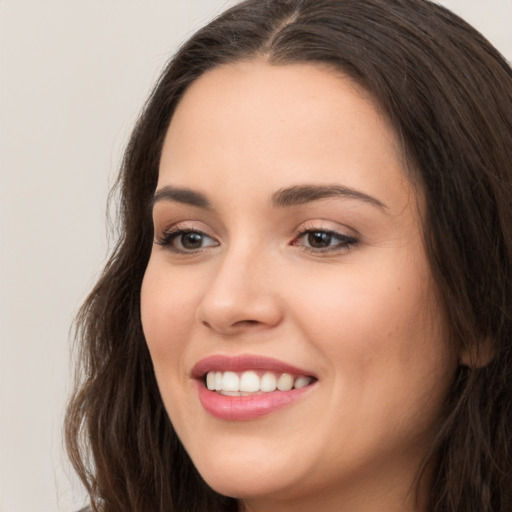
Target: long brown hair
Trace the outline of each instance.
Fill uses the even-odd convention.
[[[210,68],[243,59],[262,58],[275,66],[295,62],[324,62],[342,71],[371,93],[392,122],[403,143],[412,182],[419,186],[426,203],[424,232],[428,256],[450,320],[457,349],[474,354],[474,364],[459,365],[428,462],[435,471],[428,501],[431,512],[511,512],[512,500],[512,70],[503,57],[472,27],[445,9],[426,0],[248,0],[233,7],[195,34],[169,63],[145,107],[129,141],[118,183],[120,202],[120,236],[109,262],[77,318],[78,365],[76,388],[67,411],[66,436],[69,454],[89,493],[93,510],[104,512],[207,512],[239,510],[238,501],[214,493],[201,479],[175,433],[162,404],[141,327],[139,300],[141,284],[152,246],[152,224],[148,205],[156,187],[162,142],[177,104],[190,84]]]

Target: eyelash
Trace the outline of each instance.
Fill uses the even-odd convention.
[[[323,254],[336,252],[338,253],[347,251],[357,244],[358,240],[353,237],[339,233],[335,231],[323,228],[308,227],[301,230],[292,243],[294,246],[298,245],[296,242],[301,239],[313,235],[326,235],[332,238],[328,242],[333,240],[338,242],[335,245],[322,248],[316,248],[302,245],[302,250],[315,254]]]
[[[159,236],[155,242],[156,244],[167,248],[173,252],[181,254],[194,254],[204,249],[205,247],[200,247],[196,249],[190,249],[178,248],[173,245],[173,242],[183,235],[190,234],[196,234],[202,237],[207,238],[215,242],[216,243],[206,246],[206,247],[220,245],[213,238],[201,231],[196,229],[173,227],[164,232],[161,236]]]
[[[329,253],[338,253],[345,252],[349,250],[359,242],[356,238],[336,232],[332,230],[312,227],[308,227],[300,231],[291,243],[292,246],[299,246],[306,252],[318,255]],[[209,247],[214,247],[220,245],[217,241],[202,231],[194,229],[174,227],[168,230],[158,237],[155,243],[170,250],[175,253],[182,254],[195,254]],[[172,243],[181,237],[188,234],[196,234],[202,237],[212,241],[215,243],[193,249],[178,248]],[[327,236],[329,243],[333,241],[337,242],[336,245],[318,248],[302,245],[296,243],[300,240],[313,235]]]

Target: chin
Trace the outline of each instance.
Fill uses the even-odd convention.
[[[198,461],[196,467],[204,480],[211,488],[220,494],[234,498],[245,499],[266,496],[278,496],[289,493],[290,488],[294,488],[294,483],[302,479],[297,467],[292,468],[296,471],[291,472],[291,464],[284,464],[279,461],[273,461],[259,457],[222,457],[213,464],[206,461]]]

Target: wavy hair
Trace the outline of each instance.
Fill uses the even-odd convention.
[[[156,187],[162,143],[176,106],[191,83],[208,70],[225,63],[258,58],[276,66],[297,62],[325,63],[347,75],[372,94],[400,136],[409,165],[409,177],[425,197],[424,234],[431,269],[442,296],[457,349],[474,354],[474,364],[459,365],[426,465],[434,468],[427,508],[433,512],[510,512],[512,508],[512,72],[508,63],[483,36],[454,14],[427,0],[247,0],[227,10],[186,42],[168,64],[142,112],[128,144],[118,180],[120,236],[103,273],[82,308],[75,324],[78,359],[75,390],[68,406],[65,429],[68,453],[90,496],[93,512],[207,512],[236,511],[242,507],[235,499],[218,495],[203,482],[173,430],[160,396],[140,324],[140,289],[154,237],[148,205]]]

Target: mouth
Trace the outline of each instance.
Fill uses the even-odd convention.
[[[318,379],[313,373],[270,358],[249,355],[233,356],[217,355],[203,359],[192,369],[192,376],[196,383],[200,402],[206,411],[217,418],[227,420],[247,420],[256,419],[292,404],[314,387]]]
[[[249,396],[255,394],[271,393],[276,391],[289,391],[293,389],[300,389],[309,385],[314,381],[313,377],[303,375],[295,376],[289,373],[264,372],[256,370],[248,370],[243,372],[225,371],[210,371],[204,376],[203,381],[208,390],[217,392],[226,396]]]

